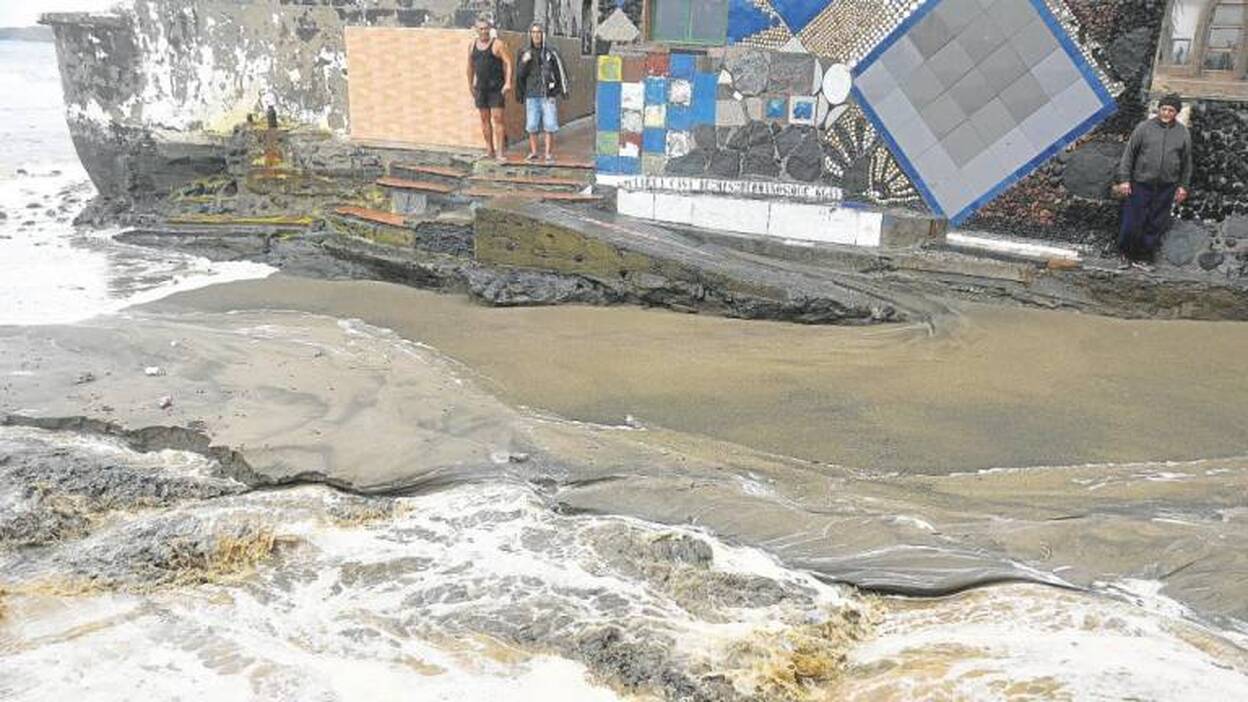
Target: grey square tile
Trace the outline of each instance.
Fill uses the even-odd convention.
[[[965,122],[940,140],[942,145],[954,163],[960,167],[985,150],[986,146],[976,130],[970,122]]]
[[[883,100],[873,105],[885,127],[891,131],[894,127],[918,118],[919,114],[915,107],[903,91],[899,90],[893,92]]]
[[[1047,95],[1054,98],[1075,82],[1082,80],[1082,76],[1065,51],[1059,48],[1031,69],[1031,73],[1037,80]]]
[[[951,41],[927,62],[943,89],[950,88],[975,65],[958,42]]]
[[[996,95],[1003,91],[1018,78],[1027,71],[1027,67],[1011,46],[1007,42],[993,52],[989,57],[979,64],[978,68],[984,76],[992,94]]]
[[[1001,31],[987,14],[982,14],[977,17],[958,35],[956,39],[974,62],[978,63],[986,58],[1007,39],[1006,35]]]
[[[902,36],[880,56],[880,60],[893,76],[906,76],[924,62],[924,58],[920,53],[908,36]]]
[[[1049,28],[1037,15],[1037,19],[1022,30],[1015,34],[1011,40],[1011,44],[1020,57],[1029,67],[1037,65],[1054,50],[1058,47],[1058,42]]]
[[[963,166],[961,173],[967,189],[977,196],[988,192],[1009,174],[1004,170],[992,151],[985,151],[972,159]]]
[[[946,93],[919,112],[929,129],[939,138],[943,137],[966,120],[967,116],[950,94]]]
[[[932,12],[939,13],[947,28],[955,35],[971,23],[983,10],[977,0],[941,0],[939,6]]]
[[[990,87],[984,75],[977,68],[971,70],[952,87],[948,92],[964,113],[968,115],[973,113],[988,103],[996,94]]]
[[[1036,19],[1038,15],[1028,0],[998,0],[990,7],[986,9],[987,13],[995,22],[1000,29],[1008,36],[1012,36]]]
[[[933,101],[944,91],[944,87],[928,65],[924,64],[912,71],[903,84],[903,90],[915,106],[920,109]]]
[[[907,33],[924,59],[931,57],[952,38],[952,34],[941,17],[935,12],[930,12]]]
[[[922,180],[930,187],[943,183],[952,181],[958,174],[958,168],[941,144],[937,143],[913,160],[911,160]]]
[[[938,141],[936,135],[932,133],[930,129],[922,118],[915,118],[895,128],[890,128],[889,131],[897,145],[908,157],[914,157],[923,153]]]
[[[993,157],[1005,174],[1013,174],[1025,165],[1042,150],[1037,148],[1022,134],[1021,130],[1012,130],[1002,140],[995,144],[991,152]]]
[[[1049,99],[1037,80],[1029,72],[1023,74],[1004,90],[1000,93],[999,97],[1016,121],[1022,122]]]
[[[899,88],[898,84],[891,73],[880,61],[876,61],[855,79],[854,85],[858,88],[869,103],[875,103],[882,100],[890,93]]]
[[[997,0],[977,0],[978,5],[984,10],[990,9],[992,5],[994,5]]]
[[[1101,108],[1101,101],[1085,80],[1079,80],[1070,86],[1053,100],[1053,105],[1061,118],[1065,120],[1072,127],[1085,120]]]
[[[1017,122],[1000,99],[994,99],[982,108],[971,115],[969,120],[976,130],[985,145],[992,145],[1009,131],[1017,126]]]
[[[1049,147],[1076,125],[1065,123],[1053,105],[1046,103],[1039,108],[1020,125],[1020,129],[1032,144],[1042,150]]]

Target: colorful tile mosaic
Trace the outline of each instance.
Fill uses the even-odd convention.
[[[619,127],[620,131],[639,132],[644,128],[644,111],[640,109],[638,110],[624,110],[621,114]]]
[[[787,111],[787,107],[785,98],[769,98],[766,103],[764,114],[766,118],[771,120],[785,118]]]
[[[639,82],[623,82],[621,85],[621,107],[625,110],[643,110],[645,102],[644,84]]]
[[[629,55],[622,57],[622,80],[629,82],[643,82],[646,75],[646,57],[642,55]]]
[[[621,132],[619,135],[619,156],[640,157],[642,148],[642,133],[638,132]]]
[[[692,109],[688,106],[675,104],[668,104],[666,112],[667,127],[670,129],[685,130],[691,129],[694,125]]]
[[[789,105],[789,112],[788,116],[790,124],[807,125],[813,125],[815,122],[817,101],[815,97],[807,96],[795,96],[790,98]]]
[[[693,86],[690,80],[672,78],[669,83],[669,92],[668,101],[672,104],[688,106],[692,100],[692,94]]]
[[[695,126],[715,124],[719,68],[723,59],[715,58],[713,71],[697,71],[699,57],[686,53],[648,55],[645,65],[648,69],[658,67],[674,75],[648,75],[639,81],[609,81],[598,83],[598,131],[596,167],[603,174],[624,174],[646,172],[661,174],[669,159],[687,155],[696,145],[692,134]],[[661,66],[654,60],[654,56],[663,56]],[[623,71],[627,74],[629,62],[626,56]]]
[[[620,56],[609,55],[598,56],[597,71],[598,82],[620,81],[622,76],[622,61]]]
[[[643,150],[648,153],[656,153],[661,154],[666,152],[666,129],[651,128],[653,129],[646,129],[643,134]]]
[[[740,43],[748,37],[773,28],[780,24],[780,19],[769,6],[764,7],[750,0],[729,0],[727,40],[731,44]]]
[[[643,121],[645,128],[666,128],[666,110],[667,106],[663,104],[647,105],[645,109]]]
[[[621,106],[621,97],[620,82],[600,82],[597,87],[596,102],[596,122],[598,130],[613,131],[619,130]]]
[[[597,134],[597,152],[599,155],[610,156],[618,155],[619,149],[619,132],[613,131],[599,131]]]
[[[678,158],[686,155],[693,149],[693,139],[691,133],[687,131],[668,131],[666,137],[666,154],[668,158]]]
[[[669,75],[669,54],[660,52],[651,52],[646,55],[645,62],[645,68],[647,76],[665,76]]]
[[[669,101],[667,92],[668,82],[667,78],[651,76],[646,79],[645,84],[644,100],[646,105],[662,105]]]
[[[799,32],[826,8],[828,0],[771,0],[771,4],[790,30],[795,33]]]
[[[679,78],[687,80],[692,80],[696,71],[696,56],[684,53],[671,53],[669,59],[669,75],[673,78]]]

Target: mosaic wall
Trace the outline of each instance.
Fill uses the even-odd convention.
[[[599,58],[598,169],[600,174],[695,176],[817,183],[841,188],[849,198],[887,204],[917,203],[919,196],[872,126],[848,99],[852,82],[848,66],[822,61],[809,53],[770,51],[744,46],[713,48],[696,55],[676,52],[607,56]]]
[[[685,53],[654,53],[649,54],[600,56],[598,60],[596,168],[600,174],[659,174],[664,173],[668,160],[685,156],[693,149],[693,128],[715,124],[718,75],[708,70],[705,58]],[[699,58],[704,66],[699,71]]]
[[[854,94],[932,210],[957,224],[1114,112],[1115,103],[1093,69],[1042,0],[928,0],[855,67]]]
[[[1110,91],[1117,96],[1118,111],[1067,151],[1056,156],[987,205],[963,225],[969,228],[1002,231],[1039,238],[1111,247],[1120,221],[1121,203],[1110,197],[1109,189],[1113,168],[1124,141],[1137,123],[1149,116],[1148,90],[1152,63],[1167,3],[1153,0],[1068,0],[1065,4],[1054,1],[1048,3],[1071,36],[1077,37],[1085,55],[1092,57],[1103,71]],[[1194,112],[1191,121],[1194,142],[1202,139],[1202,117]],[[1187,210],[1191,203],[1212,200],[1195,187]],[[1196,179],[1205,171],[1197,161]]]

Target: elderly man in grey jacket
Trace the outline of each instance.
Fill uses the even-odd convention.
[[[1192,172],[1192,149],[1189,131],[1176,118],[1182,106],[1180,96],[1170,93],[1161,99],[1157,115],[1137,125],[1130,137],[1118,166],[1116,193],[1126,198],[1118,246],[1125,259],[1122,267],[1133,266],[1149,269],[1161,239],[1170,226],[1172,205],[1181,203],[1187,198]]]

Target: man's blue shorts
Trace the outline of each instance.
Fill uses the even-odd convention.
[[[531,134],[535,134],[541,131],[552,133],[557,132],[559,128],[558,124],[556,99],[552,97],[543,98],[537,97],[529,97],[525,99],[526,113],[526,131]]]

